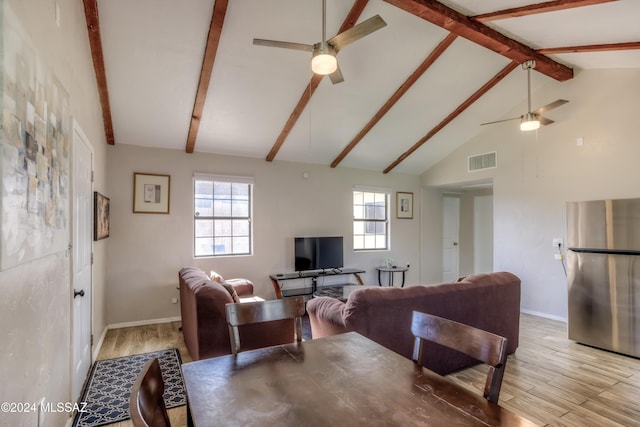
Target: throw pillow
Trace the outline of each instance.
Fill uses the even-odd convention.
[[[224,281],[220,283],[229,293],[234,303],[236,303],[240,302],[239,296],[238,295],[234,287],[228,283]]]
[[[223,284],[225,281],[223,277],[216,272],[212,270],[210,272],[210,280],[218,283]]]

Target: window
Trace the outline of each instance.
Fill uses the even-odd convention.
[[[252,217],[252,194],[253,178],[195,174],[194,179],[194,257],[241,255],[248,255],[252,253]]]
[[[377,190],[367,190],[355,189],[353,192],[353,240],[354,250],[384,250],[388,249],[388,234],[389,230],[388,211],[389,192]]]

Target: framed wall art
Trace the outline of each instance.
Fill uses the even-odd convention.
[[[396,192],[396,217],[402,219],[413,219],[413,193],[409,192]]]
[[[110,207],[110,199],[106,197],[98,192],[94,192],[94,241],[96,241],[109,237],[110,221],[109,213]]]
[[[169,214],[170,204],[170,175],[140,173],[134,172],[133,213],[146,213]]]

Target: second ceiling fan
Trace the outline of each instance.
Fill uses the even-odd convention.
[[[322,41],[312,45],[299,43],[253,38],[253,44],[257,45],[284,48],[312,52],[312,61],[311,68],[314,73],[329,76],[333,84],[343,82],[344,78],[338,65],[336,56],[339,50],[373,32],[386,26],[386,22],[378,15],[372,17],[335,36],[328,40],[326,38],[326,0],[322,0],[322,4],[323,8],[322,13]]]
[[[554,121],[542,116],[541,114],[565,104],[569,102],[568,100],[560,99],[544,106],[540,107],[533,111],[531,109],[531,86],[530,77],[531,69],[535,67],[536,63],[534,60],[530,60],[523,63],[522,66],[527,72],[527,94],[528,108],[527,112],[519,117],[512,118],[483,123],[480,125],[485,125],[497,123],[514,120],[520,120],[520,129],[523,131],[528,131],[538,129],[542,123],[542,125],[548,125],[555,122]]]

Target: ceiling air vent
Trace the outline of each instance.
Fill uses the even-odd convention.
[[[491,152],[468,157],[468,172],[471,172],[480,170],[496,168],[497,166],[497,152],[493,151],[495,152]]]

